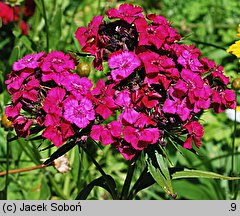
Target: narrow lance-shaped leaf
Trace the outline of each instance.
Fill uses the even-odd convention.
[[[165,192],[173,198],[176,196],[173,191],[173,189],[169,172],[167,165],[163,158],[159,153],[155,152],[158,164],[159,167],[157,168],[153,165],[151,159],[147,157],[147,159],[148,169],[153,178],[162,188]]]
[[[191,170],[185,169],[184,171],[180,171],[175,173],[172,175],[172,179],[189,178],[205,178],[214,179],[231,180],[240,180],[240,177],[231,177],[218,174],[213,172],[198,170]]]
[[[94,186],[98,186],[103,188],[109,192],[112,196],[109,186],[108,187],[109,182],[111,183],[111,187],[116,188],[116,184],[114,180],[111,176],[107,175],[106,176],[102,176],[96,179],[91,182],[85,187],[82,189],[76,198],[76,200],[81,199],[79,200],[86,199],[94,187]],[[106,177],[108,180],[108,182],[106,182]]]

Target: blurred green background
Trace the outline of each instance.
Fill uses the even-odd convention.
[[[128,1],[80,0],[45,0],[46,13],[49,29],[49,44],[50,50],[61,50],[65,52],[74,51],[81,51],[81,47],[73,36],[78,26],[86,26],[95,15],[104,14],[110,7],[117,7],[122,3],[132,3],[142,6],[146,12],[165,16],[183,37],[182,42],[188,44],[193,44],[201,50],[204,56],[223,66],[226,75],[232,80],[238,76],[239,67],[237,59],[225,50],[237,40],[237,27],[240,22],[240,0],[161,0]],[[84,152],[79,154],[78,148],[73,148],[67,155],[72,169],[64,174],[59,173],[52,167],[21,173],[13,174],[7,176],[0,176],[0,199],[75,199],[80,190],[94,179],[101,176]],[[214,114],[210,111],[206,111],[201,117],[201,122],[204,126],[205,132],[202,146],[196,155],[189,151],[181,148],[181,153],[176,151],[170,144],[166,148],[171,162],[170,166],[180,168],[192,168],[210,171],[225,175],[240,176],[240,128],[238,123],[235,143],[234,170],[231,170],[231,160],[233,129],[234,121],[229,119],[226,113]],[[0,116],[3,115],[6,105],[10,103],[11,99],[6,90],[4,82],[13,62],[27,54],[41,51],[46,49],[46,33],[41,0],[34,0],[37,6],[34,14],[28,21],[30,27],[28,36],[22,36],[17,24],[0,28]],[[0,171],[30,167],[41,164],[52,152],[56,151],[56,147],[46,150],[42,150],[51,144],[47,141],[30,141],[19,139],[7,144],[7,137],[14,135],[14,130],[6,129],[1,123],[0,132]],[[178,199],[240,199],[239,182],[234,181],[198,179],[189,179],[173,180],[173,187]],[[129,163],[117,152],[109,146],[99,148],[95,143],[88,143],[89,150],[105,171],[115,179],[117,187],[121,187],[125,178]],[[136,198],[145,200],[154,199],[169,199],[158,184],[154,185],[139,192]],[[95,187],[87,199],[110,199],[109,194],[99,187]],[[137,163],[133,183],[137,180],[146,161],[142,160]],[[102,77],[102,72],[95,72],[93,67],[89,78],[95,81]],[[81,60],[91,63],[92,57],[85,57]],[[7,29],[7,35],[2,32]]]

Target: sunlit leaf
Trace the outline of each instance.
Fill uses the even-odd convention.
[[[231,180],[240,180],[240,177],[231,177],[218,174],[213,172],[198,170],[189,170],[185,169],[184,171],[180,171],[173,174],[172,177],[173,179],[188,178],[207,178],[214,179]]]

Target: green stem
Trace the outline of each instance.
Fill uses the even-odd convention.
[[[228,153],[223,155],[222,155],[209,159],[205,161],[200,162],[200,163],[195,164],[194,163],[192,167],[196,168],[205,164],[209,164],[213,162],[214,161],[221,159],[230,157],[231,155],[232,157],[232,153]],[[234,153],[235,157],[237,155],[240,155],[240,152],[238,152]]]
[[[111,183],[109,181],[107,177],[107,175],[98,163],[91,155],[85,147],[81,146],[84,151],[87,155],[92,161],[93,163],[104,178],[111,192],[112,197],[114,200],[118,199],[117,193],[116,193],[115,189],[111,187]]]
[[[7,201],[7,195],[9,180],[9,163],[10,151],[8,139],[10,137],[7,137],[7,154],[6,169],[5,184],[5,191],[4,189],[5,193],[5,198]],[[9,134],[9,132],[7,136],[11,135]]]
[[[221,46],[206,42],[196,40],[192,39],[188,39],[191,41],[195,43],[204,45],[213,47],[219,49],[226,51],[226,48]]]
[[[55,180],[51,174],[51,173],[47,175],[49,181],[55,192],[61,199],[68,200],[69,198],[68,196],[64,194],[62,188],[60,188],[58,184],[57,184]]]
[[[236,121],[236,117],[237,111],[235,108],[234,119],[234,127],[233,131],[232,146],[232,150],[231,157],[232,155],[231,162],[231,172],[233,175],[234,169],[234,158],[235,144],[236,130],[237,127],[235,126],[237,126]]]
[[[235,108],[234,117],[234,127],[233,131],[232,146],[232,151],[231,166],[231,174],[234,175],[234,159],[235,159],[234,157],[235,153],[234,155],[235,149],[235,140],[237,128],[237,120],[236,122],[237,114],[237,107]],[[238,191],[236,187],[238,187],[237,181],[232,181],[232,188],[233,192],[234,196],[233,194],[233,200],[235,196],[236,197],[237,197]],[[236,102],[237,100],[237,91],[236,93]]]
[[[137,189],[139,186],[142,180],[143,176],[145,176],[148,170],[146,165],[145,167],[137,181],[136,181],[129,194],[128,199],[131,200],[135,197],[138,191],[137,190]]]
[[[125,180],[124,183],[122,190],[121,196],[120,199],[123,200],[127,199],[128,197],[129,190],[131,183],[133,175],[136,165],[136,161],[138,157],[138,155],[136,155],[133,160],[130,164],[129,166],[127,175]]]
[[[46,44],[47,42],[46,48],[46,52],[49,53],[49,34],[48,23],[46,14],[45,3],[44,5],[44,0],[41,0],[42,7],[44,20],[45,21],[45,25],[46,37]]]

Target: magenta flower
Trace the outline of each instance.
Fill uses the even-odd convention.
[[[96,83],[96,86],[91,92],[94,97],[91,98],[92,100],[96,105],[97,106],[95,110],[96,112],[97,113],[103,117],[103,119],[107,119],[110,115],[114,114],[114,112],[118,107],[115,103],[114,101],[115,91],[112,87],[114,86],[112,85],[108,85],[106,86],[104,81],[105,80],[101,79]]]
[[[171,26],[168,21],[165,17],[154,14],[147,14],[147,19],[151,20],[152,22],[152,24],[157,25],[161,25],[166,27],[168,31],[168,36],[169,37],[165,38],[166,43],[174,43],[176,41],[180,41],[181,37],[180,35],[176,33],[177,30],[171,27]]]
[[[169,99],[165,99],[167,100],[165,101],[162,109],[165,113],[176,114],[180,117],[182,121],[185,121],[190,118],[190,116],[192,109],[190,109],[188,104],[186,98],[182,99],[182,100],[178,98],[173,98],[173,100]]]
[[[187,50],[184,50],[181,54],[178,59],[178,63],[182,65],[183,66],[185,67],[183,68],[188,68],[192,71],[196,72],[200,71],[203,65],[202,65],[198,59],[198,55],[200,54],[196,53],[192,53]]]
[[[23,137],[25,138],[29,136],[30,135],[30,131],[29,129],[32,124],[33,124],[33,120],[32,119],[28,119],[25,117],[21,115],[20,115],[14,119],[13,123],[12,123],[15,129],[17,134],[19,137]]]
[[[126,160],[130,160],[136,155],[137,151],[137,150],[133,148],[130,144],[124,141],[122,141],[120,142],[114,143],[113,145],[116,149],[120,150],[119,151],[123,156]]]
[[[150,73],[152,74],[147,74],[144,80],[144,84],[147,84],[151,86],[152,85],[156,84],[161,86],[166,90],[168,89],[172,81],[172,79],[168,79],[165,75],[161,74],[154,74]]]
[[[202,75],[214,69],[215,67],[216,69],[216,65],[214,61],[212,60],[210,60],[205,57],[204,57],[199,60],[200,62],[203,66],[201,69],[201,71],[199,71],[201,74]]]
[[[93,66],[98,70],[103,70],[102,62],[103,60],[104,50],[104,46],[100,40],[98,32],[99,32],[100,27],[103,23],[103,16],[95,16],[90,23],[89,22],[88,28],[83,27],[79,27],[75,33],[75,36],[79,42],[82,47],[82,51],[85,52],[92,54],[95,58],[93,62]]]
[[[95,119],[95,114],[92,103],[89,99],[85,98],[83,98],[79,101],[74,99],[66,100],[66,102],[64,104],[64,118],[71,123],[73,123],[79,127],[80,128],[85,128],[90,122],[90,121]]]
[[[53,51],[50,53],[44,58],[43,59],[41,66],[42,72],[43,70],[42,77],[42,81],[45,82],[50,80],[54,80],[57,84],[61,84],[61,81],[65,79],[66,79],[67,75],[69,75],[69,70],[73,70],[75,69],[75,65],[74,61],[69,54],[64,54],[63,52],[57,51]]]
[[[53,114],[47,114],[46,119],[44,123],[47,126],[45,130],[43,131],[42,136],[48,139],[53,142],[54,145],[58,147],[62,145],[63,143],[67,141],[67,139],[73,135],[74,135],[74,131],[70,123],[64,119],[62,119],[59,115]]]
[[[12,94],[18,91],[20,91],[19,90],[23,84],[23,83],[27,77],[28,77],[34,73],[34,70],[32,69],[27,68],[23,70],[18,72],[12,71],[9,75],[8,73],[8,78],[5,82],[6,86],[7,84],[7,89],[10,94]]]
[[[63,52],[59,51],[53,51],[47,55],[43,60],[41,67],[42,70],[45,71],[54,71],[58,73],[62,72],[66,70],[74,70],[75,66],[73,59],[70,58],[72,57],[68,54],[64,54]]]
[[[134,126],[135,127],[142,129],[142,128],[150,126],[157,126],[157,123],[153,120],[153,116],[148,116],[144,113],[140,113],[139,117],[135,123]]]
[[[116,82],[118,82],[124,79],[134,72],[133,71],[141,65],[141,62],[139,58],[132,52],[125,51],[125,52],[118,53],[120,52],[113,53],[109,56],[108,63],[109,67],[114,70],[111,71],[111,75],[113,80]]]
[[[21,108],[22,108],[22,105],[19,101],[18,103],[14,105],[14,104],[7,106],[5,110],[6,115],[9,120],[12,121],[18,116],[19,116]]]
[[[214,112],[219,113],[223,112],[226,108],[226,107],[231,109],[235,109],[236,105],[236,98],[235,94],[233,90],[229,90],[229,89],[224,90],[220,88],[216,88],[218,89],[213,90],[213,97],[212,95],[213,106],[212,104]]]
[[[126,141],[131,144],[134,149],[138,150],[142,150],[148,146],[150,144],[154,144],[158,141],[160,134],[159,135],[159,130],[156,128],[138,129],[135,128],[130,126],[126,126],[123,131],[124,139]]]
[[[184,91],[184,87],[186,92],[188,91],[188,95],[189,99],[192,104],[196,102],[198,97],[202,95],[202,90],[204,86],[204,83],[202,79],[198,74],[194,73],[191,71],[187,69],[183,69],[181,73],[181,75],[186,84],[185,83],[185,88],[183,83],[181,84],[183,84],[181,89]],[[208,97],[210,96],[211,92],[208,93],[210,93]]]
[[[144,45],[149,45],[147,46],[155,45],[157,49],[160,49],[163,44],[168,36],[169,36],[168,27],[164,25],[156,25],[150,24],[149,26],[147,22],[144,18],[140,18],[135,21],[135,23],[136,27],[139,34],[139,46]]]
[[[25,68],[37,69],[36,68],[40,66],[41,60],[40,62],[41,58],[46,54],[43,52],[39,52],[41,53],[36,53],[27,55],[25,56],[21,59],[16,62],[14,62],[13,66],[13,70],[15,71],[19,71]]]
[[[138,6],[134,6],[131,4],[121,4],[118,10],[114,8],[110,9],[106,12],[106,16],[107,15],[109,19],[118,18],[127,22],[130,24],[131,24],[138,18],[142,18],[144,17],[142,13],[143,11],[143,9],[142,8]]]
[[[93,39],[93,40],[97,37],[99,28],[100,25],[103,24],[103,16],[94,16],[94,17],[90,23],[89,22],[88,28],[83,27],[79,27],[75,33],[75,36],[79,42],[82,47],[83,47]]]
[[[185,127],[188,131],[189,134],[188,134],[185,142],[184,143],[183,147],[186,148],[191,149],[192,147],[192,142],[193,140],[195,144],[198,149],[201,145],[201,137],[203,136],[204,132],[203,126],[198,122],[196,121],[192,121],[188,123],[187,122],[187,126],[186,124]]]
[[[21,97],[28,100],[35,102],[38,100],[38,92],[40,85],[40,83],[38,79],[37,79],[33,76],[32,76],[28,78],[28,82],[19,89],[19,91],[15,92],[12,97],[14,103],[16,103],[19,99]]]
[[[160,72],[172,78],[179,78],[179,72],[176,67],[174,62],[173,59],[166,57],[168,56],[162,55],[160,57],[160,55],[154,52],[148,50],[148,51],[141,53],[138,55],[141,59],[144,64],[145,68],[147,74],[152,73],[158,73]]]
[[[45,99],[43,103],[43,109],[44,109],[46,113],[51,113],[60,115],[62,114],[63,106],[63,100],[66,94],[66,92],[63,88],[57,87],[55,87],[48,91],[47,97]]]
[[[149,86],[145,85],[140,89],[138,89],[131,94],[131,98],[133,103],[138,106],[141,107],[153,108],[159,104],[159,99],[163,97],[162,96],[154,90],[150,89],[149,90]]]
[[[90,137],[95,140],[99,141],[104,145],[112,144],[116,142],[120,138],[122,130],[122,126],[119,122],[115,121],[112,121],[112,122],[105,126],[99,125],[94,125],[91,130]]]
[[[77,74],[72,74],[68,76],[68,78],[63,81],[62,84],[67,90],[79,100],[89,92],[92,86],[92,81],[85,77],[80,78]]]
[[[223,68],[224,67],[220,66],[218,67],[217,67],[215,71],[212,72],[212,74],[213,78],[218,79],[225,85],[227,85],[229,82],[229,78],[224,75],[223,72]]]
[[[123,112],[120,114],[119,118],[121,123],[128,122],[126,123],[132,124],[136,122],[136,121],[139,117],[139,113],[133,109],[133,105],[130,96],[130,92],[127,90],[122,90],[118,95],[115,101],[116,104],[123,108]]]

